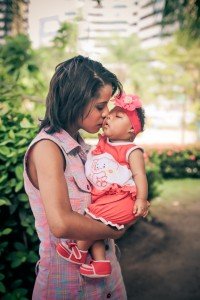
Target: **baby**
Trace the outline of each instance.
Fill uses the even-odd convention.
[[[86,175],[92,186],[92,202],[86,210],[86,216],[102,222],[119,230],[139,217],[145,217],[148,213],[149,202],[147,201],[148,187],[143,156],[143,149],[134,143],[134,139],[139,132],[143,131],[144,125],[144,111],[139,97],[135,95],[127,95],[124,93],[114,98],[115,107],[109,113],[103,124],[103,130],[104,134],[99,136],[99,141],[96,147],[89,152],[85,166]],[[105,245],[103,240],[97,241],[88,241],[76,241],[76,243],[70,243],[62,242],[57,245],[57,252],[65,259],[69,261],[80,265],[80,272],[83,276],[96,278],[109,276],[111,272],[111,263],[106,257]],[[87,255],[89,248],[93,259],[89,264],[85,264]]]

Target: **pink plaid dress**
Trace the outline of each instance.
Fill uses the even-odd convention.
[[[109,299],[122,300],[127,299],[120,267],[115,254],[115,248],[113,240],[106,241],[106,258],[110,260],[112,264],[112,273],[110,277],[98,279],[84,278],[79,273],[79,266],[66,261],[56,253],[56,244],[61,241],[53,235],[50,230],[47,221],[39,190],[36,189],[29,180],[26,170],[26,162],[28,158],[29,151],[32,146],[40,140],[47,139],[54,141],[61,149],[66,159],[66,165],[65,176],[68,187],[70,200],[73,210],[83,214],[85,208],[91,203],[90,186],[85,176],[84,168],[84,164],[88,147],[80,137],[79,144],[64,130],[59,133],[49,135],[43,129],[35,138],[29,146],[25,155],[24,164],[24,175],[25,189],[30,201],[31,208],[35,218],[35,226],[40,241],[39,252],[40,257],[39,266],[34,288],[33,295],[33,300],[52,300],[56,299],[69,300],[88,300],[93,299],[98,300]],[[90,256],[87,261],[90,261]]]

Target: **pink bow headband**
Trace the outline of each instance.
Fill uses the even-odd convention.
[[[132,126],[134,130],[135,135],[142,131],[141,123],[137,114],[136,109],[137,108],[141,108],[142,106],[142,104],[139,97],[136,95],[132,94],[128,94],[122,93],[121,96],[115,96],[113,100],[115,105],[123,109],[129,118]]]

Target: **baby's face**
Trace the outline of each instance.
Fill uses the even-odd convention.
[[[111,110],[106,118],[103,123],[103,129],[104,133],[109,139],[114,141],[117,140],[129,140],[130,138],[130,131],[132,127],[131,123],[127,115],[123,110],[123,109],[119,107],[116,107]]]

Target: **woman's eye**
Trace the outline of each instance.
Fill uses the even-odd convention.
[[[97,110],[101,111],[102,110],[104,109],[104,106],[96,106]]]

